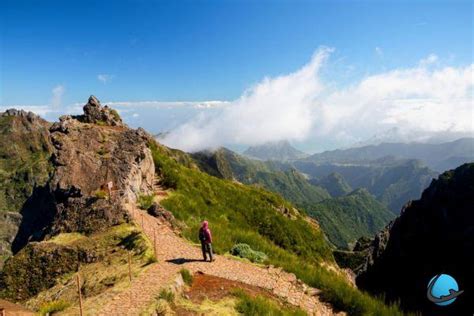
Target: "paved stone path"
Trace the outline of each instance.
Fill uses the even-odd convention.
[[[103,307],[100,315],[139,315],[141,310],[150,305],[161,290],[172,283],[180,269],[185,268],[194,273],[199,271],[207,274],[245,283],[266,289],[293,305],[298,306],[307,311],[309,315],[344,315],[344,313],[337,314],[332,310],[331,306],[320,301],[318,297],[319,290],[307,286],[297,279],[293,274],[287,273],[278,268],[270,267],[266,268],[217,255],[214,262],[203,262],[200,247],[196,247],[180,237],[165,223],[150,215],[129,205],[129,211],[137,225],[141,226],[151,242],[156,241],[158,263],[153,264],[150,268],[133,280],[130,287],[113,298],[109,304]]]

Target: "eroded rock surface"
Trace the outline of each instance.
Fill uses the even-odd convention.
[[[425,315],[438,315],[441,311],[438,306],[426,299],[428,282],[437,274],[445,273],[454,277],[464,292],[453,304],[443,307],[442,314],[447,315],[472,315],[474,308],[472,304],[474,279],[474,214],[473,210],[474,200],[474,163],[469,163],[444,173],[423,192],[421,199],[407,205],[396,220],[377,235],[374,241],[364,248],[370,251],[365,268],[357,278],[357,284],[364,289],[377,294],[383,293],[389,301],[399,301],[405,309],[420,311]]]
[[[151,137],[142,129],[133,130],[124,125],[114,110],[102,105],[95,97],[91,96],[84,108],[84,115],[76,116],[64,116],[44,132],[50,146],[52,172],[44,186],[35,188],[21,209],[22,216],[20,227],[12,246],[13,252],[17,252],[32,240],[42,240],[62,232],[79,232],[88,234],[104,230],[111,226],[119,224],[128,220],[127,212],[122,208],[123,202],[134,201],[139,194],[149,194],[152,189],[155,169],[151,153],[147,145]],[[27,114],[21,111],[11,111],[7,112],[30,119],[37,120],[36,116]]]

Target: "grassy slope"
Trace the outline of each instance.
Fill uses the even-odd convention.
[[[245,184],[255,184],[282,195],[286,199],[299,206],[305,203],[316,203],[321,201],[330,197],[329,193],[321,187],[311,185],[300,173],[295,170],[280,171],[280,168],[273,162],[265,162],[249,159],[224,148],[222,148],[214,152],[193,154],[193,157],[202,170],[212,175],[226,179],[234,179]]]
[[[358,191],[349,197],[337,198],[332,198],[326,190],[319,186],[310,184],[301,173],[295,170],[279,171],[277,167],[268,162],[255,161],[241,156],[229,150],[223,148],[214,152],[194,154],[195,161],[202,170],[212,175],[227,179],[236,179],[243,183],[256,185],[281,195],[300,209],[305,211],[318,221],[331,242],[338,247],[347,248],[348,244],[363,236],[372,235],[386,225],[394,216],[385,207],[366,191]],[[321,182],[333,189],[333,193],[344,195],[351,189],[340,174],[332,174]]]
[[[23,249],[8,261],[5,267],[7,275],[5,280],[6,286],[0,292],[0,296],[12,300],[21,300],[31,309],[38,310],[52,304],[62,303],[73,314],[77,314],[77,308],[78,302],[76,284],[77,259],[81,259],[80,272],[85,312],[94,315],[104,302],[111,298],[105,294],[110,290],[128,286],[128,251],[132,252],[132,271],[134,275],[142,271],[147,264],[154,261],[152,246],[143,234],[135,227],[128,224],[123,224],[112,228],[104,232],[88,236],[77,233],[66,233],[58,235],[47,241],[31,244]],[[48,258],[52,259],[52,253],[64,253],[51,263],[47,263]],[[39,250],[44,251],[44,255],[38,255]],[[29,284],[28,288],[24,288],[25,283]]]
[[[180,164],[176,160],[186,161],[184,153],[172,152],[168,149],[159,145],[150,144],[157,170],[167,186],[174,188],[174,193],[161,203],[179,219],[185,222],[188,227],[183,233],[188,238],[197,242],[197,229],[201,220],[206,219],[210,221],[215,239],[215,246],[218,253],[228,252],[234,244],[241,242],[249,244],[253,249],[267,253],[270,263],[282,267],[310,285],[319,288],[323,291],[323,297],[335,307],[346,311],[353,315],[400,315],[398,308],[386,306],[378,300],[352,287],[342,276],[321,267],[320,263],[325,261],[333,262],[331,251],[320,230],[315,228],[300,216],[295,220],[290,219],[277,212],[274,208],[283,205],[290,207],[289,203],[278,196],[261,189],[242,185],[208,175],[187,164]]]
[[[353,190],[350,186],[343,177],[343,176],[337,173],[332,173],[320,180],[313,179],[309,181],[314,185],[318,185],[326,189],[330,193],[332,197],[337,197],[345,195]]]
[[[350,243],[354,242],[362,236],[372,236],[386,225],[391,220],[396,216],[386,208],[383,204],[379,202],[368,192],[364,189],[359,189],[345,196],[327,200],[321,202],[307,207],[308,213],[313,217],[317,218],[330,240],[337,246],[341,248],[347,248]]]

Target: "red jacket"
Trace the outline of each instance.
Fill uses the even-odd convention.
[[[212,243],[212,235],[210,229],[208,227],[208,223],[209,222],[205,221],[200,229],[200,233],[202,232],[205,237],[205,243]]]

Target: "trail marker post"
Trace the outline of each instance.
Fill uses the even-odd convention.
[[[154,236],[153,240],[154,252],[156,260],[157,258],[157,252],[156,237],[156,231],[154,228],[153,233],[153,238]]]
[[[132,281],[131,265],[131,253],[129,250],[128,255],[128,264],[129,280],[131,284]]]
[[[77,285],[79,300],[80,316],[84,315],[83,314],[83,312],[82,297],[81,290],[80,277],[78,273],[76,276]]]

